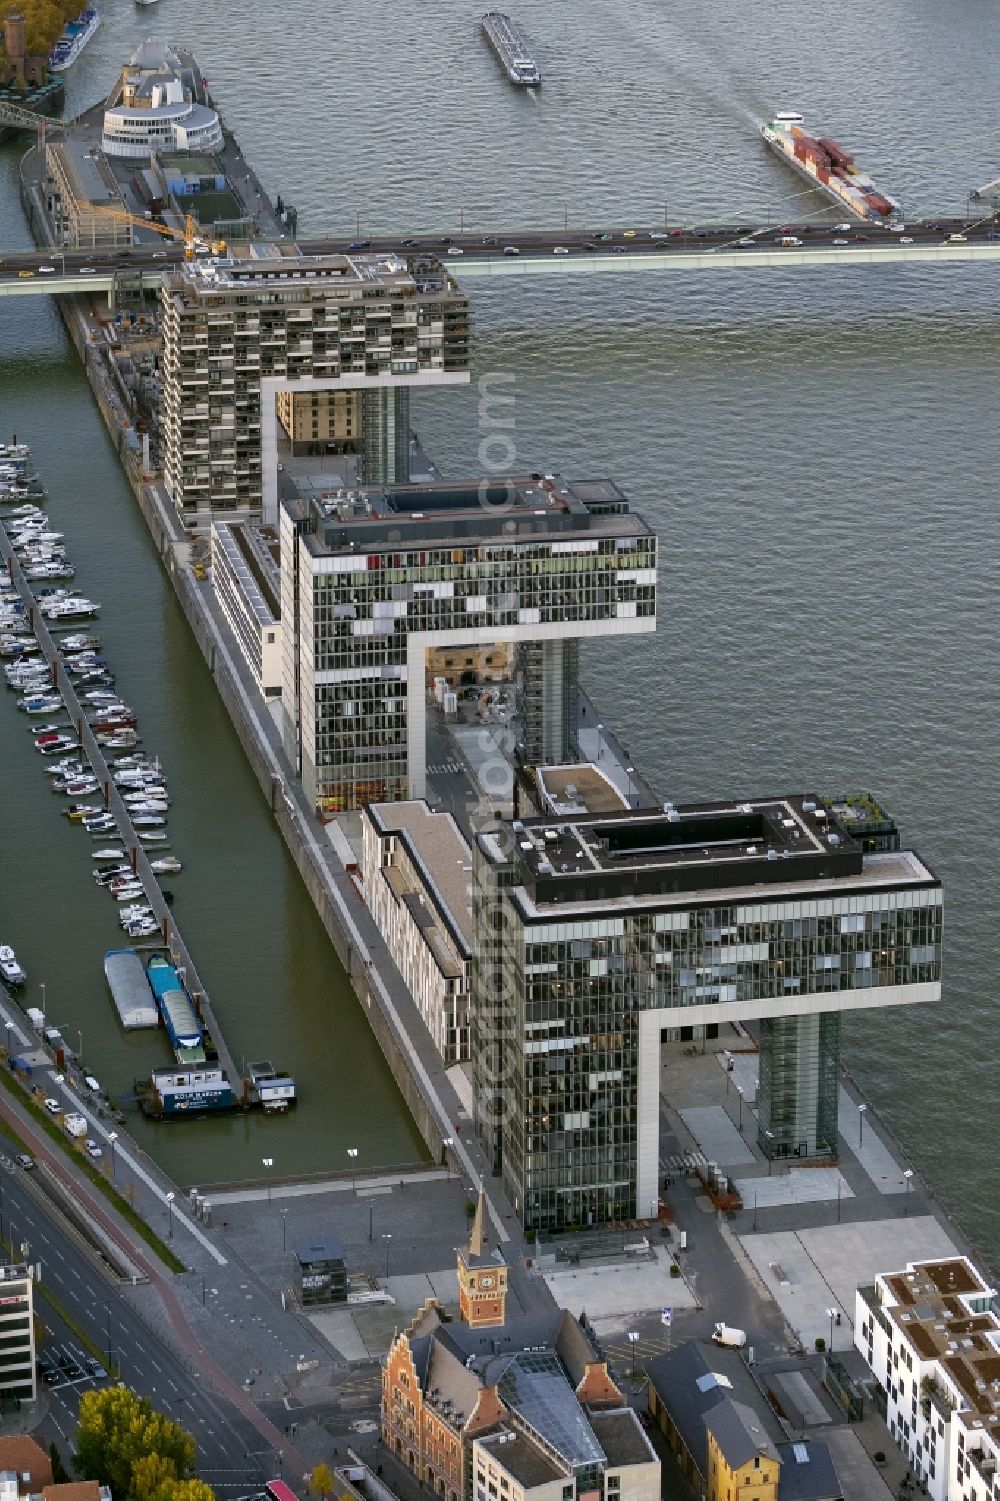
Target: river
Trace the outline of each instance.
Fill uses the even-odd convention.
[[[989,911],[998,840],[995,555],[998,546],[995,267],[682,274],[474,284],[475,372],[515,375],[518,465],[614,477],[661,535],[661,618],[656,642],[588,649],[587,685],[651,779],[672,799],[871,786],[947,885],[944,1002],[848,1021],[844,1057],[924,1178],[988,1257],[1000,1262],[1000,1203],[983,1188],[999,1135],[989,1038],[998,964]],[[682,11],[663,0],[520,0],[515,13],[538,53],[546,82],[529,95],[508,89],[478,33],[478,14],[454,0],[427,0],[417,11],[344,0],[330,25],[301,0],[221,26],[217,8],[166,0],[152,13],[109,0],[101,32],[69,75],[69,111],[105,93],[122,58],[152,27],[194,50],[262,182],[299,208],[299,233],[535,224],[674,223],[713,216],[779,223],[804,209],[801,184],[754,138],[754,120],[776,108],[799,108],[816,132],[836,135],[911,214],[963,211],[966,191],[998,174],[993,107],[1000,14],[990,0],[887,0],[874,10],[862,0],[793,14],[777,0],[690,0]],[[103,629],[123,683],[174,779],[176,847],[192,864],[176,881],[178,914],[238,1057],[244,1046],[296,1067],[304,1102],[289,1122],[201,1126],[156,1134],[156,1154],[186,1182],[253,1171],[261,1151],[303,1167],[339,1166],[349,1142],[381,1162],[415,1157],[416,1139],[273,828],[157,565],[54,312],[33,301],[0,316],[0,426],[34,442],[85,587],[107,602]],[[0,876],[3,927],[36,974],[48,969],[52,1017],[83,1030],[86,1055],[117,1083],[132,1063],[98,977],[108,913],[45,795],[20,717],[0,705],[7,853]],[[479,439],[476,388],[413,402],[424,443],[449,475],[474,472]],[[12,185],[16,148],[4,147],[1,198],[5,242],[26,241]]]

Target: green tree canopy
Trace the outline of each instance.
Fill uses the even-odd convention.
[[[110,1486],[117,1501],[168,1501],[160,1492],[185,1483],[196,1458],[196,1443],[192,1436],[134,1392],[121,1386],[86,1392],[80,1400],[77,1433],[78,1465],[84,1478],[95,1479]],[[199,1492],[177,1501],[208,1501]]]
[[[215,1493],[207,1483],[195,1477],[166,1482],[157,1494],[155,1501],[216,1501]]]

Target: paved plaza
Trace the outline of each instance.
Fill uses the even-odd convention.
[[[682,1278],[669,1275],[673,1256],[664,1247],[654,1247],[654,1259],[589,1267],[573,1267],[544,1273],[544,1281],[556,1303],[578,1316],[584,1310],[596,1326],[616,1325],[639,1314],[658,1311],[664,1306],[695,1308],[696,1300]]]

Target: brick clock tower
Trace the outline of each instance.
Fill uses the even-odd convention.
[[[458,1249],[459,1306],[461,1319],[472,1328],[483,1328],[504,1324],[508,1268],[500,1250],[489,1248],[484,1230],[485,1210],[484,1194],[481,1189],[468,1244]]]

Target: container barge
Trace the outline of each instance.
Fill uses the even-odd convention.
[[[140,957],[134,948],[122,948],[109,951],[105,954],[104,964],[105,976],[124,1030],[156,1027],[159,1025],[159,1013]]]
[[[777,113],[771,122],[760,126],[760,133],[769,148],[825,197],[857,219],[883,222],[901,215],[901,207],[898,201],[878,188],[872,179],[855,165],[852,156],[830,137],[814,137],[805,132],[803,116],[790,110]]]
[[[95,6],[89,6],[82,11],[75,21],[67,22],[63,32],[55,44],[48,60],[48,66],[54,72],[61,72],[67,69],[76,61],[83,49],[94,36],[101,23],[100,13]]]
[[[523,87],[536,86],[542,82],[540,70],[526,43],[506,14],[499,12],[488,12],[482,18],[481,26],[484,34],[511,84]]]

